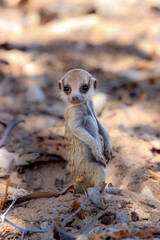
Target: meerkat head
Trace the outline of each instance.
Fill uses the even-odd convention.
[[[65,74],[63,78],[59,81],[59,88],[61,92],[62,99],[67,102],[69,102],[73,104],[80,104],[86,101],[87,100],[91,99],[96,89],[96,79],[92,77],[92,75],[86,71],[81,69],[73,69]]]

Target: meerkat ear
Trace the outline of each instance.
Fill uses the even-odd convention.
[[[58,85],[60,90],[62,89],[62,85],[64,80],[63,77],[60,81],[59,79]]]
[[[93,78],[93,84],[95,91],[97,87],[97,82],[95,78]]]

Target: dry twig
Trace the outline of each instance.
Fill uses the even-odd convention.
[[[95,225],[97,221],[104,213],[102,210],[101,212],[100,212],[88,223],[84,226],[84,227],[80,232],[80,234],[86,235],[87,234],[92,230],[93,230]]]
[[[67,240],[74,240],[77,238],[69,234],[61,228],[60,228],[56,222],[55,221],[55,226],[59,233],[60,237],[60,239]]]
[[[57,202],[55,211],[53,219],[51,226],[47,229],[46,230],[38,229],[30,229],[21,227],[7,219],[6,216],[10,210],[12,206],[13,206],[16,201],[16,199],[15,199],[10,206],[6,211],[4,214],[0,215],[0,217],[2,221],[2,228],[4,225],[4,221],[20,230],[22,234],[22,238],[21,239],[23,240],[24,238],[24,234],[29,233],[27,232],[34,233],[44,233],[51,232],[53,229],[54,224],[56,216],[58,205],[58,200]]]
[[[8,193],[8,189],[10,181],[8,178],[6,185],[5,193],[4,197],[5,198],[1,200],[1,204],[0,208],[3,209],[4,209],[4,208],[6,204]]]
[[[7,127],[1,140],[0,141],[0,149],[3,145],[4,147],[7,141],[8,137],[15,126],[20,123],[24,121],[21,119],[14,119],[12,120],[11,120]],[[2,121],[1,122],[4,126],[4,122]]]
[[[53,197],[57,197],[61,194],[59,192],[55,191],[50,191],[46,192],[37,192],[29,194],[28,195],[17,198],[15,205],[16,204],[17,204],[32,200],[32,199],[47,198]],[[9,200],[8,199],[7,204],[12,204],[10,203],[14,200]]]
[[[0,217],[2,221],[2,226],[4,225],[4,221],[13,226],[17,228],[21,231],[22,235],[22,239],[24,239],[24,234],[29,233],[27,232],[34,233],[47,233],[53,231],[53,229],[54,225],[55,225],[61,237],[62,236],[63,236],[62,239],[68,239],[72,240],[76,239],[76,238],[70,235],[58,226],[55,221],[58,205],[58,200],[57,202],[55,211],[53,219],[51,226],[47,229],[46,230],[38,229],[30,229],[21,227],[7,219],[6,216],[11,208],[16,202],[18,200],[13,200],[10,206],[6,211],[4,214],[0,215]],[[89,199],[89,195],[85,192],[86,198],[85,202],[71,215],[63,220],[62,223],[63,224],[69,220],[73,217],[83,208],[84,208]],[[34,196],[36,196],[35,194]],[[32,196],[33,198],[33,195]],[[38,197],[39,199],[39,196]]]
[[[40,192],[36,192],[29,194],[28,195],[17,198],[16,202],[14,203],[17,204],[32,200],[33,199],[46,198],[57,197],[61,195],[63,195],[73,186],[71,185],[68,186],[63,190],[59,192],[55,191],[49,191],[45,192],[45,191]],[[11,204],[13,200],[9,199],[11,200],[7,200],[7,204]]]
[[[5,120],[0,120],[0,124],[1,124],[5,127],[7,127],[7,124]]]

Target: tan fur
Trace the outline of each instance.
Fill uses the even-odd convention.
[[[102,147],[101,145],[99,133],[100,131],[99,127],[102,127],[97,119],[92,105],[91,98],[94,92],[93,86],[95,79],[87,72],[78,68],[67,73],[61,81],[60,79],[60,84],[62,84],[61,89],[62,94],[66,101],[68,101],[66,110],[65,119],[65,138],[67,150],[68,158],[68,162],[74,185],[76,192],[81,192],[89,187],[99,187],[105,180],[106,175],[104,166],[105,164]],[[90,90],[85,94],[80,93],[79,89],[81,85],[89,82],[90,86]],[[69,84],[72,89],[72,93],[68,96],[63,92],[62,88],[65,84]],[[89,125],[93,125],[93,134],[90,129],[89,132],[86,131],[86,126],[83,126],[83,121],[80,120],[84,120],[89,121]],[[74,95],[79,96],[81,102],[77,104],[73,104],[70,97]],[[111,150],[111,146],[110,139],[108,133],[106,135],[108,139],[107,151]],[[79,182],[77,179],[82,176],[85,181]],[[105,153],[108,154],[108,152]]]
[[[97,187],[101,185],[104,180],[105,182],[105,175],[103,167],[99,164],[94,162],[88,161],[90,153],[86,145],[75,136],[70,129],[70,125],[73,126],[74,124],[74,116],[75,108],[71,107],[73,108],[68,107],[66,112],[65,119],[65,136],[66,144],[68,152],[68,161],[72,178],[74,182],[74,186],[76,191],[79,192],[83,191],[83,188],[86,189],[89,187]],[[76,179],[81,176],[83,176],[85,181],[81,183],[76,182]],[[85,136],[84,134],[84,138],[85,140]]]

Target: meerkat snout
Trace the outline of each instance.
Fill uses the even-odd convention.
[[[96,90],[96,79],[92,77],[93,76],[84,70],[80,69],[73,69],[65,74],[63,78],[59,81],[59,88],[61,92],[61,96],[64,101],[76,104],[82,103],[92,98],[93,95],[95,90]]]
[[[77,96],[73,96],[72,99],[73,102],[79,102],[79,97]]]

